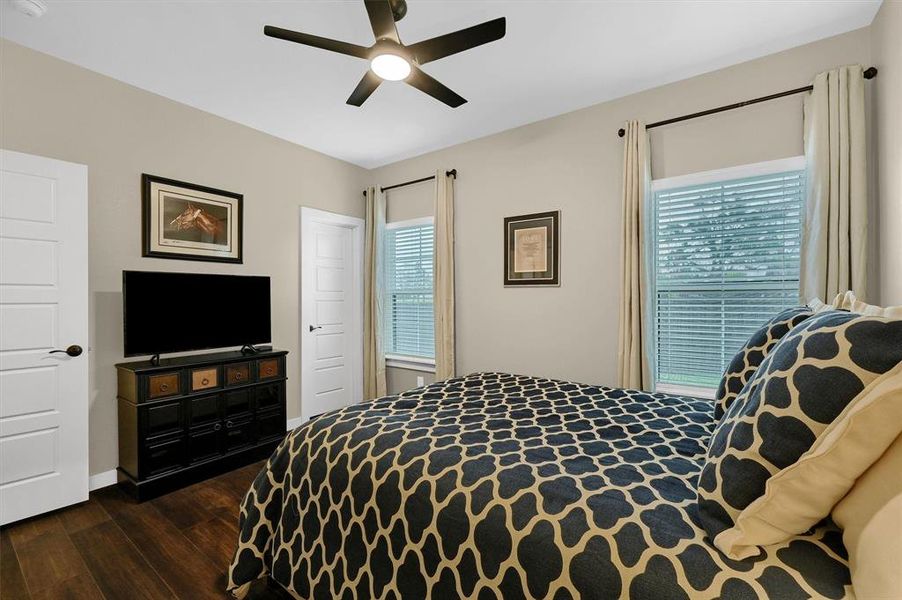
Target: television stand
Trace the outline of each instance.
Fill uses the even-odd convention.
[[[286,435],[286,351],[260,347],[254,355],[233,351],[172,357],[162,361],[156,356],[151,359],[118,364],[118,403],[119,485],[139,500],[147,499],[268,457]]]

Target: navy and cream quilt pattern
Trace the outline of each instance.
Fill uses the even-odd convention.
[[[496,373],[479,373],[327,413],[290,433],[258,476],[242,503],[239,544],[229,574],[229,589],[240,598],[254,579],[267,575],[298,598],[488,599],[495,598],[624,598],[657,600],[687,598],[844,598],[851,588],[841,533],[828,523],[743,561],[727,560],[706,537],[697,512],[696,484],[715,423],[711,401]]]

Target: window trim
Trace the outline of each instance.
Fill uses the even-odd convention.
[[[688,396],[713,400],[716,396],[717,388],[711,388],[699,386],[692,386],[675,384],[661,383],[655,382],[655,392],[681,396]]]
[[[388,352],[384,353],[386,367],[397,368],[433,373],[435,372],[435,358],[408,355],[404,355]],[[401,228],[432,225],[434,229],[434,216],[425,216],[386,223],[385,230],[392,230]]]
[[[435,360],[430,358],[406,355],[402,355],[391,353],[385,353],[385,361],[386,367],[401,368],[411,370],[434,373],[435,371]]]
[[[806,166],[805,155],[797,156],[724,168],[652,180],[650,200],[654,203],[654,196],[656,192],[677,188],[718,182],[728,180],[770,175],[783,172],[805,170]]]
[[[430,225],[434,226],[434,216],[428,216],[426,217],[421,217],[397,221],[388,222],[385,226],[386,230],[392,230],[400,228],[419,226]]]
[[[807,165],[805,155],[796,156],[741,165],[652,180],[646,203],[646,214],[652,215],[656,209],[656,193],[671,189],[769,175],[791,171],[806,171]],[[657,382],[657,365],[651,364],[653,384],[655,392],[711,399],[716,397],[717,387],[692,386]],[[647,355],[650,361],[655,357],[658,343],[654,336],[657,314],[654,307],[654,302],[650,302],[645,317],[651,321],[645,324],[651,333],[651,352]],[[648,259],[652,261],[657,242],[654,218],[647,222],[645,249]],[[653,262],[646,265],[649,297],[650,301],[655,297],[657,286]]]

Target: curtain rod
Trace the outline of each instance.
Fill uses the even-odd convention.
[[[436,179],[434,175],[430,176],[384,187],[380,188],[382,192],[415,184]],[[456,179],[457,173],[456,169],[452,169],[446,172],[446,176],[450,176]],[[366,196],[366,190],[362,193]]]
[[[766,101],[772,100],[813,90],[813,85],[807,86],[765,96],[741,102],[702,111],[649,124],[645,129],[649,129],[709,115],[727,111]],[[863,72],[864,79],[872,79],[876,77],[878,72],[877,68],[872,66]],[[618,137],[624,137],[626,131],[622,128],[618,130]]]

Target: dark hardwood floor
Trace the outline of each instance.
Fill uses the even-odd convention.
[[[239,502],[263,464],[257,463],[140,504],[136,503],[114,486],[91,492],[88,502],[0,528],[0,594],[3,600],[32,599],[148,599],[169,598],[192,599],[230,597],[225,591],[227,571],[237,539]],[[291,597],[276,585],[262,580],[255,583],[248,595],[250,599],[282,599]]]

